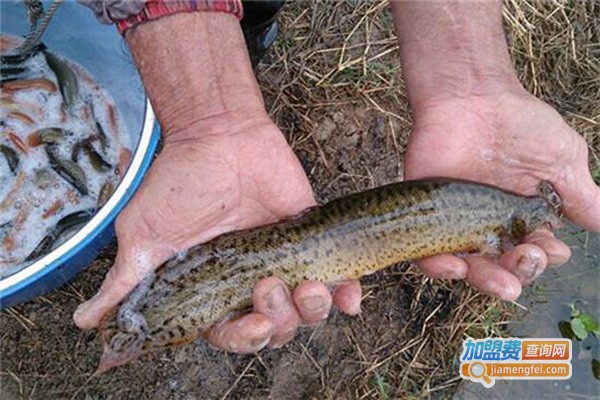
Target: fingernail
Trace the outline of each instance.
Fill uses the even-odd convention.
[[[548,257],[549,261],[548,262],[548,266],[552,268],[557,268],[563,266],[568,260],[567,258],[566,262],[562,257],[549,254]]]
[[[255,352],[265,347],[270,341],[275,332],[275,328],[271,328],[266,334],[265,336],[261,336],[249,338],[239,339],[233,339],[228,342],[228,348],[233,352],[239,352],[243,349],[243,353]]]
[[[282,284],[277,284],[266,296],[268,304],[268,308],[274,312],[278,312],[283,311],[288,309],[290,305],[290,302],[288,294],[285,288]]]
[[[301,305],[304,309],[313,313],[316,313],[323,310],[326,306],[325,299],[321,296],[315,295],[317,296],[308,296],[300,300]]]
[[[297,330],[293,329],[286,332],[278,334],[271,338],[269,347],[273,348],[274,349],[280,348],[291,342],[294,337],[295,337],[296,331]]]
[[[495,282],[489,282],[486,287],[485,292],[492,295],[508,301],[514,300],[515,292],[513,288],[509,285],[501,285]]]
[[[99,294],[99,292],[95,294],[95,295],[85,302],[81,303],[76,309],[73,314],[73,318],[76,322],[77,321],[81,315],[86,313],[96,300]]]
[[[512,284],[506,284],[502,285],[495,282],[490,282],[488,288],[487,292],[502,299],[506,301],[514,301],[520,296],[521,290],[520,286],[516,286]]]
[[[271,335],[267,336],[269,337],[263,338],[257,338],[249,342],[249,347],[256,350],[257,351],[265,347],[269,342],[271,338]]]
[[[84,312],[87,307],[87,303],[81,303],[76,309],[73,314],[73,319],[76,323],[79,318],[80,314]]]
[[[449,270],[441,274],[440,278],[442,279],[453,280],[460,280],[466,278],[466,273],[464,273],[464,271],[451,270]]]
[[[570,248],[560,241],[556,241],[555,244],[547,254],[548,256],[548,265],[554,267],[558,267],[564,264],[569,260],[571,256],[571,252]]]
[[[246,319],[244,318],[240,318],[239,320],[235,321],[235,323],[234,325],[236,329],[239,329],[243,328],[246,324]]]
[[[517,269],[523,277],[529,280],[535,279],[541,274],[542,270],[540,267],[541,255],[536,252],[531,252],[526,255],[520,258],[517,264]]]
[[[500,292],[499,296],[503,299],[509,301],[515,301],[520,295],[521,290],[511,286],[508,286],[501,289]]]
[[[359,315],[362,312],[361,307],[361,303],[357,303],[359,304],[354,304],[352,308],[345,309],[344,312],[346,315],[355,316]]]
[[[228,342],[228,347],[231,352],[236,352],[239,350],[239,346],[237,341],[233,340],[232,340]]]

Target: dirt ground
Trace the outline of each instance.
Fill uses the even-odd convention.
[[[312,398],[448,398],[459,383],[456,360],[461,340],[467,334],[478,337],[501,333],[514,305],[494,300],[459,283],[434,282],[422,275],[414,265],[400,265],[364,280],[364,304],[361,316],[351,318],[337,313],[317,327],[303,328],[297,340],[282,349],[264,351],[256,355],[236,356],[212,349],[202,342],[150,355],[98,377],[92,377],[101,351],[95,332],[80,332],[70,318],[78,304],[95,293],[115,254],[114,244],[73,282],[45,296],[0,313],[0,381],[2,398],[162,399],[247,398],[297,399]],[[257,72],[271,114],[298,154],[320,201],[402,179],[402,157],[411,125],[388,4],[384,1],[347,2],[289,2],[282,16],[282,34]],[[508,39],[520,78],[533,93],[551,103],[588,141],[592,155],[590,162],[599,179],[600,125],[600,8],[591,1],[568,5],[554,1],[530,2],[507,1],[504,10]]]

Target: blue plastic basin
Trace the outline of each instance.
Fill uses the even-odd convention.
[[[0,280],[0,308],[6,308],[28,300],[58,287],[74,277],[92,261],[114,236],[114,220],[136,191],[151,163],[160,135],[151,106],[145,94],[141,80],[125,43],[114,27],[99,24],[90,10],[74,2],[64,2],[58,10],[42,40],[50,50],[81,65],[111,94],[131,136],[133,151],[132,161],[121,182],[110,199],[86,225],[71,238],[49,254],[19,272]],[[0,30],[1,34],[26,35],[28,27],[24,6],[20,3],[0,1]]]

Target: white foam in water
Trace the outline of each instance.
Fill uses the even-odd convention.
[[[152,263],[152,259],[151,255],[148,251],[140,249],[136,249],[134,253],[134,266],[138,271],[142,277],[146,275],[150,272],[154,270],[154,264]]]
[[[24,261],[44,237],[48,235],[62,218],[75,212],[95,208],[100,191],[105,182],[111,182],[115,188],[120,180],[115,171],[121,151],[131,148],[125,126],[114,107],[114,101],[80,66],[67,62],[78,78],[79,94],[75,102],[69,107],[64,106],[60,89],[53,93],[40,89],[26,89],[2,94],[2,98],[8,98],[18,104],[19,111],[35,120],[35,125],[28,124],[11,114],[12,106],[4,102],[0,108],[0,119],[3,123],[0,143],[10,147],[18,153],[19,165],[15,173],[11,172],[4,156],[0,154],[0,278],[13,274],[30,263]],[[98,172],[93,169],[85,151],[80,151],[77,164],[84,170],[87,182],[88,195],[83,196],[69,183],[56,173],[51,167],[43,144],[36,147],[29,147],[26,155],[19,150],[6,133],[13,131],[26,145],[28,136],[39,129],[54,127],[73,133],[56,145],[60,158],[70,160],[74,144],[97,133],[94,117],[99,122],[107,137],[105,149],[98,140],[93,143],[93,147],[112,167],[108,172]],[[25,61],[29,69],[25,79],[43,78],[52,82],[59,88],[56,76],[48,66],[44,54],[40,53]],[[61,201],[65,204],[61,211],[44,219],[43,214],[57,201]],[[18,191],[13,190],[19,179],[20,174],[25,174],[24,183]],[[114,109],[114,127],[110,124],[109,107]],[[54,247],[72,235],[73,231],[60,238]],[[89,109],[86,102],[93,104],[93,114]],[[12,228],[1,227],[11,221]]]

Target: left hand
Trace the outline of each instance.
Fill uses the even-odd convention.
[[[205,129],[199,133],[180,132],[193,139],[178,140],[168,134],[162,151],[155,160],[138,192],[116,220],[116,231],[119,246],[115,262],[95,297],[79,307],[74,316],[76,324],[81,328],[88,329],[98,326],[102,317],[113,308],[151,271],[178,252],[226,232],[246,229],[278,221],[315,205],[312,189],[300,164],[281,132],[264,113],[251,119],[239,118],[234,115],[215,116],[210,125],[220,128],[213,131]],[[292,292],[282,280],[271,276],[254,285],[252,312],[219,323],[202,334],[213,346],[236,353],[253,353],[266,346],[279,347],[292,340],[299,325],[318,323],[329,315],[332,304],[344,313],[355,314],[360,311],[361,289],[357,280],[338,285],[332,294],[323,283],[312,281],[301,282]]]
[[[115,262],[97,295],[79,307],[74,316],[77,325],[84,330],[97,327],[102,317],[119,303],[146,275],[176,253],[226,232],[260,226],[293,215],[315,204],[313,193],[303,169],[281,132],[268,117],[249,59],[239,21],[231,13],[195,12],[176,14],[145,23],[127,31],[126,38],[163,131],[164,146],[134,197],[117,219],[116,228],[119,247]],[[332,295],[323,283],[304,281],[292,293],[282,280],[272,277],[259,281],[253,289],[253,311],[236,319],[223,321],[204,333],[208,341],[218,348],[238,353],[256,352],[266,345],[278,347],[292,340],[299,325],[316,323],[327,317],[333,303],[341,311],[351,314],[360,312],[361,289],[357,280],[338,285]]]
[[[547,180],[553,184],[561,197],[566,216],[578,225],[594,231],[600,231],[600,189],[594,183],[587,165],[588,148],[581,135],[571,129],[554,109],[523,90],[485,95],[470,95],[432,99],[415,110],[415,120],[406,155],[406,179],[441,176],[465,179],[490,184],[525,195],[535,195],[540,181]],[[519,297],[523,285],[532,282],[549,265],[557,265],[566,262],[570,256],[570,249],[549,231],[540,229],[525,237],[524,242],[495,260],[481,256],[470,256],[464,259],[449,254],[421,259],[419,264],[427,275],[436,278],[465,279],[479,289],[507,300],[514,300]]]

